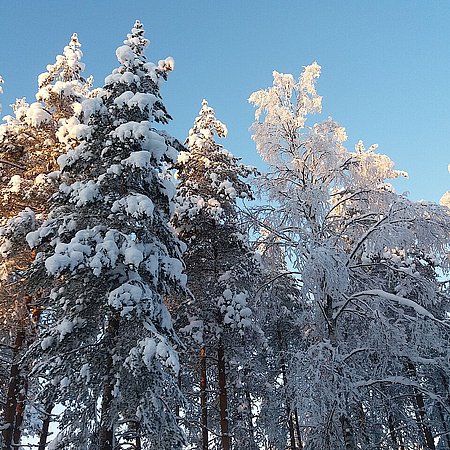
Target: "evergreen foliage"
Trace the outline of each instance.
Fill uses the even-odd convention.
[[[164,174],[164,164],[173,162],[177,154],[170,137],[154,128],[154,122],[166,123],[169,118],[162,103],[158,88],[173,65],[171,58],[157,66],[147,61],[143,53],[147,45],[142,24],[138,21],[116,54],[121,65],[106,78],[105,85],[94,98],[87,99],[81,103],[82,124],[78,125],[80,144],[59,158],[62,184],[53,199],[49,217],[38,230],[26,236],[31,247],[38,246],[39,252],[29,275],[31,288],[53,286],[41,300],[48,326],[43,329],[27,356],[34,361],[32,375],[44,380],[38,397],[41,401],[62,404],[64,408],[59,421],[60,430],[55,448],[90,448],[111,449],[121,442],[121,432],[142,442],[163,449],[179,449],[184,439],[169,405],[179,397],[175,381],[179,366],[175,348],[178,344],[163,298],[173,290],[183,292],[185,281],[180,260],[181,246],[168,223],[173,206],[174,187]]]
[[[7,116],[5,124],[0,125],[0,226],[0,277],[0,300],[1,308],[0,321],[1,339],[7,350],[3,354],[2,384],[6,388],[2,394],[2,409],[4,444],[8,449],[12,439],[20,440],[26,398],[29,386],[26,367],[21,360],[24,351],[34,338],[36,322],[39,318],[40,309],[31,307],[32,298],[41,294],[37,291],[31,296],[26,294],[24,273],[34,257],[25,240],[26,233],[35,229],[48,213],[48,200],[57,188],[56,157],[76,143],[75,135],[69,144],[59,133],[66,122],[79,123],[75,116],[81,102],[89,93],[90,84],[80,76],[85,64],[81,63],[82,55],[77,37],[73,35],[70,44],[64,48],[63,55],[57,56],[57,64],[46,66],[49,71],[39,77],[39,89],[36,95],[38,101],[29,106],[24,99],[17,101],[13,108],[16,117]]]
[[[203,394],[196,389],[201,383],[196,374],[199,362],[204,364],[205,390],[208,397],[207,403],[208,422],[201,425],[212,430],[210,448],[226,447],[230,443],[224,442],[224,434],[229,432],[237,438],[232,448],[254,448],[251,425],[245,417],[238,417],[243,408],[247,408],[247,417],[251,412],[245,396],[247,365],[251,351],[251,336],[257,334],[251,308],[254,284],[258,269],[252,250],[248,246],[247,238],[239,216],[237,200],[252,198],[251,189],[246,179],[255,172],[254,168],[243,165],[234,155],[215,142],[214,136],[225,137],[227,132],[226,126],[215,118],[213,110],[204,99],[202,107],[186,142],[189,151],[181,152],[176,165],[178,185],[174,225],[179,236],[188,246],[184,256],[189,288],[194,298],[186,305],[182,305],[178,312],[180,322],[185,326],[180,330],[190,338],[191,345],[185,365],[192,371],[186,374],[188,387],[195,386],[194,390],[189,392],[189,397]],[[227,400],[227,412],[221,410],[223,403],[219,408],[219,418],[214,412],[212,404],[216,396]],[[201,414],[200,399],[195,400],[197,407],[188,414],[188,422],[193,423]],[[226,392],[214,392],[221,383],[220,376],[226,377]],[[222,353],[227,369],[226,374],[220,371],[220,357]],[[219,361],[216,368],[211,362],[211,358],[218,357]],[[223,443],[216,442],[214,434],[221,437]],[[196,442],[202,442],[190,428]],[[206,444],[203,436],[203,449]],[[223,427],[230,427],[226,432]]]

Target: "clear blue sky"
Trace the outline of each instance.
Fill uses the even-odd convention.
[[[316,60],[322,67],[322,75],[318,83],[318,91],[324,98],[323,105],[324,117],[331,116],[347,129],[349,149],[361,138],[368,145],[378,142],[380,152],[388,154],[396,163],[396,167],[410,172],[410,179],[398,185],[398,190],[411,192],[410,198],[437,201],[450,186],[450,174],[446,171],[450,158],[450,35],[450,1],[376,0],[257,0],[199,1],[177,0],[142,1],[90,0],[67,1],[63,0],[2,0],[0,4],[0,73],[5,80],[4,95],[0,97],[5,114],[15,98],[24,96],[33,101],[37,77],[68,42],[72,31],[79,34],[86,65],[86,75],[94,74],[96,85],[102,85],[105,76],[116,66],[115,49],[120,45],[137,18],[143,22],[151,44],[146,55],[154,62],[171,55],[175,58],[176,66],[162,92],[166,106],[174,118],[169,131],[183,141],[205,97],[215,109],[217,117],[227,124],[230,133],[223,145],[248,163],[260,165],[249,130],[255,113],[246,100],[252,92],[270,86],[273,69],[298,76],[302,67]]]

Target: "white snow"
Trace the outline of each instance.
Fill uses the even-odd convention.
[[[122,64],[126,64],[130,62],[134,62],[136,56],[132,49],[127,45],[119,46],[116,50],[116,54],[118,61]]]
[[[131,166],[137,168],[145,169],[150,167],[150,162],[151,156],[150,152],[146,151],[142,150],[144,151],[140,151],[132,152],[129,157],[120,162],[124,165]]]
[[[20,176],[19,175],[15,175],[13,176],[12,176],[8,184],[9,190],[10,192],[14,193],[18,193],[20,190],[22,180]]]
[[[66,318],[56,326],[56,330],[60,333],[59,340],[60,342],[64,339],[66,335],[72,333],[72,332],[74,328],[74,323]]]
[[[153,364],[153,359],[156,354],[156,343],[154,339],[146,337],[144,342],[143,349],[143,353],[142,358],[144,363],[147,367],[151,368]]]
[[[120,125],[113,131],[111,135],[123,142],[128,139],[140,140],[141,142],[142,151],[148,150],[156,160],[160,160],[164,156],[166,152],[170,150],[166,144],[164,138],[154,131],[151,130],[151,124],[149,121],[133,122],[132,121]],[[122,161],[122,164],[126,161],[129,159]]]
[[[414,301],[406,298],[377,289],[364,291],[356,295],[361,296],[359,295],[376,296],[391,301],[395,302],[401,305],[409,307],[413,309],[420,315],[431,319],[436,320],[433,314],[423,307]]]
[[[145,216],[151,218],[153,215],[154,205],[150,198],[145,195],[141,194],[131,194],[126,197],[116,201],[112,204],[111,211],[116,214],[118,211],[123,210],[129,215],[136,218],[143,217]]]
[[[137,106],[142,112],[147,108],[150,112],[157,99],[155,95],[147,93],[134,93],[130,91],[126,91],[113,101],[117,106],[122,107],[126,105],[131,108]]]
[[[143,261],[144,257],[142,250],[135,245],[131,245],[125,249],[124,256],[124,260],[125,264],[134,266],[135,268],[139,267],[140,263]]]
[[[48,336],[41,340],[41,346],[42,350],[46,350],[48,348],[53,344],[54,340],[53,336]]]

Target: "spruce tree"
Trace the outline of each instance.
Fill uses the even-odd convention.
[[[55,64],[46,66],[48,71],[40,75],[38,81],[39,89],[36,95],[37,102],[30,105],[22,98],[13,105],[14,117],[6,116],[6,123],[0,126],[0,226],[0,276],[0,301],[1,305],[0,328],[2,342],[9,351],[5,352],[3,359],[5,390],[2,396],[3,439],[6,448],[20,440],[21,431],[28,388],[26,369],[20,361],[21,356],[34,336],[36,323],[39,319],[40,310],[31,306],[32,297],[25,294],[25,280],[23,276],[33,257],[25,239],[26,233],[34,229],[48,214],[48,199],[56,190],[57,167],[56,158],[78,141],[74,133],[70,141],[64,136],[68,124],[72,124],[72,134],[80,123],[76,115],[89,92],[90,83],[83,79],[81,73],[84,68],[78,39],[75,33],[62,55],[58,55]]]
[[[154,128],[157,123],[165,123],[170,119],[159,94],[161,83],[173,67],[172,57],[163,60],[157,65],[147,61],[144,52],[148,44],[142,24],[138,21],[116,54],[121,65],[106,78],[104,88],[96,92],[97,96],[81,103],[83,126],[78,134],[80,145],[59,158],[63,182],[53,200],[48,220],[35,232],[28,235],[28,243],[40,249],[29,277],[34,288],[45,285],[54,286],[42,302],[48,324],[27,356],[34,361],[32,375],[45,381],[38,398],[45,403],[49,399],[64,406],[59,423],[60,432],[53,447],[66,449],[93,448],[109,450],[130,439],[138,446],[172,449],[181,448],[183,438],[170,405],[178,398],[176,375],[179,369],[175,347],[179,345],[163,300],[172,290],[182,291],[186,279],[182,273],[181,246],[169,224],[173,203],[174,187],[164,174],[164,165],[176,160],[175,141],[164,132]]]
[[[252,434],[251,408],[245,395],[246,380],[244,375],[251,357],[250,336],[257,335],[250,306],[252,302],[253,282],[258,269],[239,217],[237,200],[252,198],[251,189],[246,179],[254,172],[254,168],[243,165],[234,155],[215,142],[215,137],[226,137],[227,127],[215,117],[213,110],[204,99],[200,112],[185,144],[189,150],[180,154],[176,167],[178,184],[174,225],[180,237],[187,245],[185,256],[188,287],[194,296],[193,300],[178,311],[183,330],[191,339],[192,344],[186,358],[186,367],[184,384],[188,389],[190,399],[199,389],[199,396],[194,403],[194,411],[187,411],[187,421],[191,423],[201,418],[201,432],[192,431],[192,442],[200,448],[231,448],[231,435],[235,436],[233,448],[255,448]],[[200,378],[186,372],[199,369]],[[216,399],[219,406],[218,415],[212,406]],[[209,430],[213,430],[221,438],[218,442]]]
[[[47,66],[47,71],[38,76],[38,90],[36,94],[36,102],[30,104],[23,98],[19,99],[12,105],[14,116],[5,116],[6,123],[0,126],[0,166],[1,170],[0,187],[2,194],[0,201],[0,214],[5,219],[13,217],[27,207],[38,213],[46,213],[48,197],[55,191],[54,172],[58,169],[56,158],[75,144],[83,128],[77,116],[80,111],[81,103],[90,93],[92,78],[84,79],[82,75],[85,64],[81,62],[82,54],[77,35],[73,34],[69,43],[64,49],[63,54],[57,56],[55,64]]]

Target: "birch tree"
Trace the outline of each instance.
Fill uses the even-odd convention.
[[[379,391],[391,386],[400,391],[407,390],[410,399],[423,388],[418,381],[420,377],[407,372],[407,358],[426,359],[431,345],[423,346],[425,333],[431,334],[444,343],[448,327],[444,297],[439,292],[433,276],[437,265],[444,271],[448,270],[447,258],[449,222],[444,210],[436,205],[412,202],[394,192],[386,180],[405,174],[394,170],[392,161],[386,156],[377,154],[372,146],[367,152],[361,143],[353,153],[344,148],[345,130],[331,119],[310,126],[306,125],[307,115],[321,111],[321,97],[316,93],[315,84],[321,69],[316,63],[306,67],[298,82],[292,76],[274,72],[273,87],[253,93],[249,101],[257,107],[253,132],[258,152],[270,167],[261,184],[272,204],[266,208],[264,220],[286,249],[286,256],[301,280],[302,300],[308,306],[310,329],[305,335],[305,349],[292,354],[297,369],[295,394],[304,448],[350,449],[372,445],[389,448],[389,418],[380,416],[380,403],[386,401],[386,392],[378,396]],[[427,405],[418,406],[417,396],[412,410],[405,406],[401,423],[393,428],[410,427],[409,442],[419,442],[428,448],[434,448],[424,413]],[[382,407],[389,410],[395,402],[391,391],[388,400]],[[376,428],[366,424],[368,416],[378,424]],[[442,352],[429,365],[442,362]],[[435,263],[431,265],[427,262],[431,254]],[[432,399],[431,390],[424,396]]]

